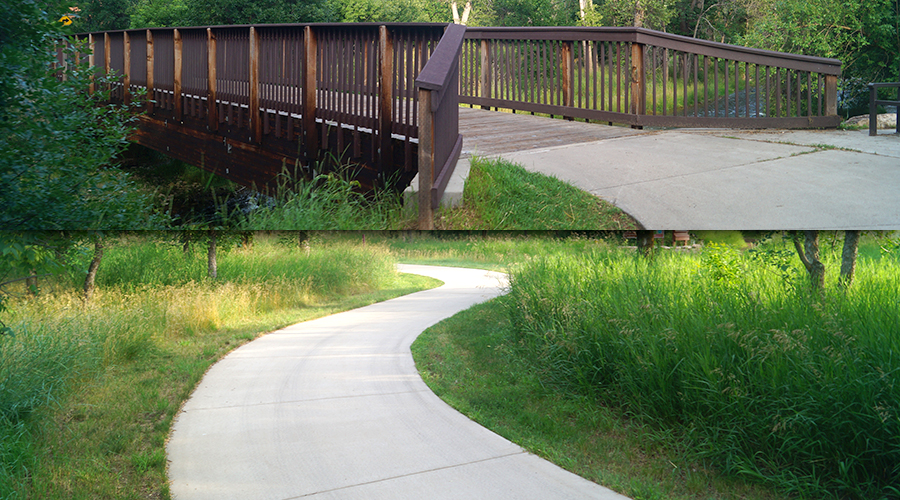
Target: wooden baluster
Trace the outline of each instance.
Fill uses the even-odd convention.
[[[104,75],[108,78],[110,71],[111,66],[110,61],[110,53],[111,39],[108,32],[104,32]],[[111,89],[111,84],[108,79],[105,87],[106,91],[111,93],[108,98],[111,102],[112,98]]]
[[[560,65],[563,106],[574,106],[574,87],[573,68],[574,64],[573,55],[573,41],[565,41],[561,44]],[[575,118],[568,116],[563,116],[567,120],[571,121]]]

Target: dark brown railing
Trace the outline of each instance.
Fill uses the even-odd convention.
[[[877,135],[877,128],[878,114],[877,109],[879,105],[888,106],[895,106],[897,116],[896,133],[900,134],[900,82],[883,82],[879,83],[868,83],[870,97],[869,102],[869,135],[873,136]],[[897,100],[878,99],[878,90],[882,88],[895,88],[897,93]]]
[[[405,186],[417,172],[418,110],[415,80],[443,34],[446,24],[371,24],[348,24],[229,26],[128,30],[79,35],[93,47],[88,62],[116,79],[111,86],[111,101],[129,103],[142,93],[139,104],[144,111],[136,137],[141,143],[198,164],[197,153],[181,151],[203,146],[198,162],[225,165],[219,173],[246,184],[269,182],[281,170],[274,165],[299,162],[306,168],[313,168],[326,157],[353,161],[369,171],[369,179],[362,175],[364,185],[381,182]],[[270,165],[261,172],[230,172],[228,155],[239,151],[266,156]],[[161,132],[174,128],[201,142],[178,144]]]
[[[453,24],[448,29],[416,81],[419,92],[420,133],[419,138],[419,229],[432,229],[433,221],[432,210],[438,207],[442,195],[452,174],[460,154],[463,140],[458,128],[459,108],[459,59],[466,27]]]
[[[460,101],[467,104],[534,112],[636,126],[778,128],[835,127],[840,121],[836,111],[837,79],[841,72],[841,62],[836,60],[753,49],[679,36],[640,28],[477,28],[469,27],[462,53]]]

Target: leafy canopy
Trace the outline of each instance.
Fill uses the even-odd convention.
[[[61,1],[14,0],[3,4],[0,11],[0,192],[4,195],[0,208],[0,230],[94,229],[145,228],[161,226],[165,221],[153,211],[151,195],[137,192],[135,186],[124,173],[112,166],[116,157],[127,145],[126,138],[132,128],[124,108],[106,105],[107,93],[99,91],[89,95],[88,90],[93,74],[84,64],[76,64],[78,55],[85,55],[89,48],[77,45],[61,46],[70,30],[58,21],[70,9]],[[57,66],[57,49],[66,62],[63,68]],[[103,78],[96,78],[98,89],[106,87]]]

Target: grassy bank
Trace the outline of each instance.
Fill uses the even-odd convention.
[[[343,239],[332,241],[313,239],[306,249],[293,242],[257,238],[251,247],[232,247],[219,255],[219,280],[205,279],[206,257],[203,249],[195,248],[187,254],[170,240],[128,236],[110,243],[97,278],[98,290],[86,306],[68,278],[44,282],[40,296],[13,298],[4,321],[17,335],[0,340],[0,498],[168,498],[164,445],[172,419],[208,367],[227,352],[266,331],[434,286],[433,279],[396,274],[393,257],[384,246],[364,245]]]
[[[511,230],[607,230],[634,229],[638,227],[637,222],[621,210],[604,200],[550,176],[526,170],[520,166],[501,159],[471,158],[470,171],[465,183],[461,208],[444,209],[436,215],[436,227],[440,229]]]
[[[663,253],[650,260],[602,246],[581,255],[539,256],[512,268],[510,295],[422,336],[416,360],[433,389],[473,418],[558,463],[638,498],[898,498],[898,408],[900,397],[893,382],[898,369],[897,300],[900,278],[897,255],[880,256],[877,244],[862,247],[855,284],[844,293],[830,280],[825,295],[810,294],[798,261],[787,246],[762,247],[743,253],[728,247],[708,247],[702,254]],[[836,280],[837,257],[826,250],[826,264]]]
[[[458,207],[442,207],[434,213],[434,228],[445,230],[613,230],[638,228],[637,222],[612,204],[552,177],[526,170],[520,166],[498,159],[491,160],[474,158],[464,188],[462,205]],[[335,175],[321,176],[312,182],[301,182],[280,190],[278,196],[265,201],[272,205],[259,207],[241,216],[239,226],[247,230],[384,230],[415,229],[418,223],[418,210],[415,197],[411,197],[405,205],[396,194],[382,191],[363,196],[355,184]]]

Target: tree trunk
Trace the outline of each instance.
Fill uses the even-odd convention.
[[[102,259],[104,246],[102,236],[97,236],[95,240],[94,251],[94,256],[89,266],[83,289],[84,293],[84,299],[85,303],[90,302],[94,288],[96,274]]]
[[[840,286],[844,288],[849,288],[852,283],[854,275],[856,262],[858,254],[858,247],[860,235],[860,230],[849,230],[845,232],[845,237],[842,252],[842,258],[839,281]]]
[[[643,23],[645,15],[645,10],[641,2],[641,0],[637,0],[635,4],[634,21],[634,27],[639,27],[637,28],[643,27]]]
[[[654,245],[653,230],[637,230],[637,247],[640,254],[646,257],[650,257]]]
[[[25,282],[28,290],[32,296],[37,296],[38,292],[38,282],[36,272],[35,270],[31,270],[31,275],[26,278]]]
[[[793,240],[796,251],[808,273],[810,279],[810,283],[813,289],[818,290],[824,289],[825,269],[824,265],[819,260],[819,231],[804,231],[805,240],[803,245],[801,246],[797,232],[793,232]]]
[[[208,277],[215,279],[217,278],[216,243],[217,244],[217,230],[210,230],[208,237]]]

